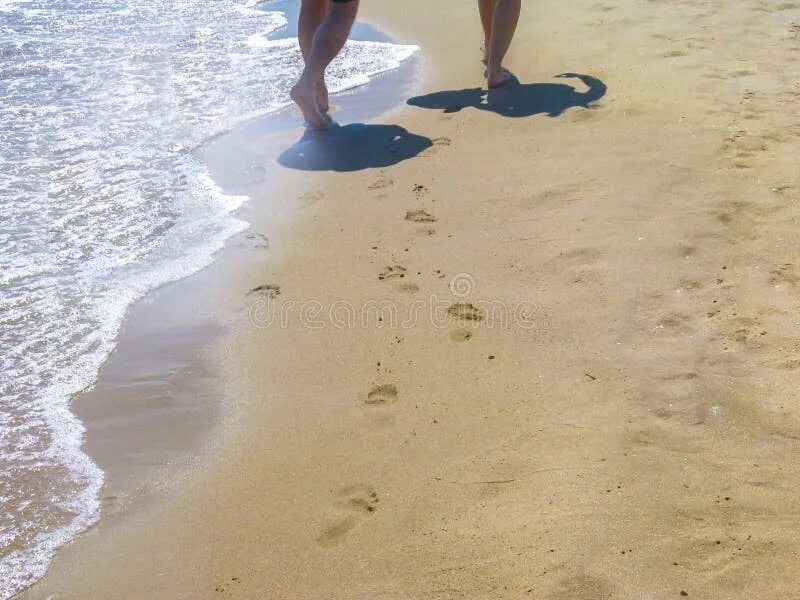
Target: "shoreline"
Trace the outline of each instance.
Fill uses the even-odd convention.
[[[526,11],[511,61],[532,92],[512,103],[472,102],[479,81],[475,12],[410,0],[408,12],[365,4],[365,13],[422,46],[425,54],[424,94],[380,119],[432,142],[417,154],[379,168],[316,172],[280,167],[270,196],[256,192],[247,209],[248,222],[270,241],[268,253],[237,245],[201,274],[214,282],[208,301],[227,328],[209,355],[218,367],[229,426],[211,458],[159,498],[87,533],[60,554],[47,577],[23,598],[61,597],[292,598],[548,597],[579,598],[708,596],[782,598],[797,590],[789,574],[797,567],[793,488],[800,474],[793,456],[800,417],[794,410],[796,303],[794,212],[800,188],[792,162],[799,141],[785,106],[794,72],[774,49],[796,48],[753,1],[707,13],[699,2],[686,5],[693,18],[629,2]],[[252,307],[259,299],[276,308],[311,302],[359,307],[381,300],[405,310],[424,298],[483,306],[535,303],[532,328],[515,321],[495,327],[460,308],[446,328],[425,319],[413,327],[253,326]],[[256,128],[227,140],[246,162],[275,141]],[[582,82],[552,77],[575,67],[603,83],[605,96],[589,102]],[[751,73],[732,60],[710,63],[706,52],[726,57],[744,45],[763,62]],[[454,34],[446,39],[414,16],[425,7],[432,24],[447,18]],[[725,24],[741,34],[722,39],[702,35]],[[278,286],[281,292],[255,298],[246,292],[260,286]],[[457,276],[469,275],[467,296],[454,292]],[[774,44],[765,49],[747,41],[746,31]],[[642,72],[635,49],[647,53],[652,67]],[[637,25],[616,37],[620,22]]]
[[[222,249],[214,252],[212,262],[193,274],[161,284],[138,299],[128,308],[113,347],[89,389],[73,395],[70,411],[86,430],[83,450],[102,471],[104,480],[99,498],[100,518],[58,549],[53,563],[80,538],[142,512],[209,460],[224,431],[227,409],[220,400],[222,395],[211,349],[218,345],[228,325],[219,316],[237,311],[229,302],[225,310],[208,300],[207,290],[223,288],[225,264],[237,262],[241,254],[256,253],[261,259],[269,255],[269,242],[260,234],[252,232],[246,205],[233,215],[248,224],[245,230],[227,238]],[[248,197],[255,187],[260,195],[269,197],[269,184],[232,170],[224,160],[239,136],[267,135],[274,143],[283,144],[301,127],[290,105],[237,124],[234,128],[208,139],[195,153],[225,196],[233,193],[226,183]],[[398,90],[408,89],[420,65],[413,56],[394,69],[370,76],[369,81],[331,95],[344,116],[365,121],[392,110],[397,103],[392,99]],[[355,30],[359,41],[392,42],[391,38],[371,25],[359,22]],[[267,11],[292,9],[290,1],[267,2]],[[269,39],[291,38],[295,28],[291,24]],[[361,102],[357,94],[368,90],[378,103]],[[13,597],[36,593],[37,582]]]
[[[218,315],[236,312],[230,305],[223,311],[213,308],[220,299],[201,301],[205,289],[223,287],[225,265],[237,263],[243,253],[253,252],[257,260],[271,257],[269,238],[253,229],[247,202],[234,216],[248,224],[247,228],[227,239],[223,248],[215,253],[211,263],[192,275],[162,285],[135,302],[127,313],[111,357],[106,360],[92,389],[81,393],[73,400],[73,411],[87,429],[87,448],[94,459],[99,455],[112,497],[134,493],[138,485],[151,483],[160,470],[174,470],[173,460],[188,468],[194,450],[203,447],[220,415],[215,415],[221,393],[207,355],[223,335],[227,325]],[[270,183],[261,171],[253,177],[254,166],[247,161],[273,160],[278,148],[286,144],[298,128],[298,118],[290,106],[244,122],[208,140],[195,154],[224,193],[248,196],[270,197]],[[334,94],[338,110],[358,123],[391,112],[391,94],[409,88],[419,66],[413,57],[398,68],[373,76],[369,83]],[[277,150],[271,151],[259,146],[257,157],[246,154],[246,141],[268,140]],[[370,41],[387,42],[392,40],[377,30],[361,25],[357,30]],[[143,439],[140,433],[155,427],[161,430],[155,437]],[[291,36],[291,26],[278,39]],[[185,441],[169,447],[174,437]],[[368,93],[374,102],[359,99]],[[114,395],[112,407],[105,398]],[[153,446],[165,446],[161,454]],[[274,226],[279,226],[279,217],[276,213]],[[236,156],[236,164],[230,162],[229,156]],[[155,450],[152,458],[145,456]]]

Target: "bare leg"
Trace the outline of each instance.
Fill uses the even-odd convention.
[[[302,0],[298,26],[298,35],[301,52],[304,61],[307,61],[312,49],[314,35],[324,20],[328,10],[328,0]],[[318,84],[315,91],[315,95],[320,112],[327,113],[329,109],[328,92],[323,78]]]
[[[491,32],[487,55],[487,79],[489,88],[497,87],[504,84],[511,78],[510,74],[501,67],[510,46],[518,23],[521,10],[521,0],[496,0],[496,5],[492,17]]]
[[[493,17],[497,1],[498,0],[478,0],[480,18],[484,33],[484,52],[483,61],[485,65],[488,61],[488,57],[491,39]]]
[[[302,75],[289,94],[302,111],[308,125],[315,129],[323,129],[328,126],[328,122],[320,111],[315,98],[315,91],[320,82],[324,82],[324,74],[327,67],[341,50],[345,43],[355,20],[358,8],[359,0],[345,3],[329,3],[327,15],[315,33]]]

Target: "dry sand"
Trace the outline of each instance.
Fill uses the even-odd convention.
[[[524,83],[572,86],[531,88],[517,99],[494,99],[495,110],[532,116],[508,117],[472,106],[474,92],[428,98],[397,110],[379,119],[433,140],[429,149],[396,165],[347,173],[310,173],[287,169],[263,157],[271,194],[251,201],[252,229],[270,238],[270,252],[236,246],[215,267],[224,283],[205,290],[231,331],[216,348],[226,393],[226,420],[200,465],[62,550],[49,575],[24,598],[485,598],[787,598],[800,596],[800,488],[798,375],[800,371],[800,268],[798,220],[800,213],[800,5],[752,0],[729,3],[577,0],[570,4],[527,3],[510,64]],[[424,58],[419,93],[469,89],[481,84],[476,7],[456,1],[365,2],[364,12],[401,40],[420,43]],[[357,307],[384,299],[405,310],[433,299],[444,309],[456,302],[473,304],[483,321],[462,304],[448,326],[421,315],[414,327],[335,327],[322,315],[320,327],[304,326],[292,308],[313,299],[326,308],[338,301]],[[581,107],[587,87],[579,81],[552,77],[569,71],[602,80],[608,91],[590,108]],[[252,306],[258,319],[267,305],[289,311],[288,326],[254,327]],[[241,155],[293,140],[254,137]],[[521,305],[531,309],[502,323],[497,309]],[[246,294],[265,283],[281,287],[279,293]]]

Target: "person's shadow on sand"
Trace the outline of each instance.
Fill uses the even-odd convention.
[[[429,138],[411,133],[398,125],[378,125],[352,124],[341,126],[334,124],[329,130],[317,131],[310,130],[305,133],[301,140],[281,153],[277,160],[283,166],[294,169],[310,171],[325,171],[348,172],[374,168],[388,167],[414,157],[434,145]]]
[[[572,73],[565,73],[555,77],[580,79],[588,88],[586,92],[578,92],[573,86],[565,84],[541,83],[523,84],[515,77],[504,86],[487,91],[481,88],[437,92],[408,99],[408,105],[429,109],[441,110],[445,113],[454,113],[466,108],[492,112],[507,117],[528,117],[540,114],[545,114],[550,117],[557,117],[569,108],[578,107],[589,108],[591,104],[606,95],[607,87],[602,81],[590,76]]]

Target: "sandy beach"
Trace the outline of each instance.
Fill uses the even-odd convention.
[[[161,361],[177,378],[170,428],[194,450],[163,468],[177,450],[157,447],[144,470],[115,462],[112,443],[141,445],[155,431],[159,418],[109,430],[115,419],[79,397],[75,409],[88,426],[87,448],[109,474],[101,523],[61,550],[45,578],[18,598],[259,598],[280,599],[565,598],[788,598],[800,596],[800,460],[800,249],[800,4],[745,0],[736,3],[605,1],[527,3],[508,64],[522,84],[486,96],[481,75],[479,22],[473,2],[406,0],[401,4],[363,0],[363,17],[402,43],[419,44],[418,77],[393,109],[348,132],[331,163],[297,145],[300,127],[274,132],[253,123],[214,142],[207,152],[227,186],[253,192],[243,215],[252,227],[232,240],[211,267],[135,308],[117,354],[168,355],[158,323],[174,323],[183,347],[194,348],[196,366]],[[131,369],[112,357],[106,395]],[[130,384],[124,410],[135,410],[142,390]],[[351,151],[361,141],[371,149],[365,156]]]

